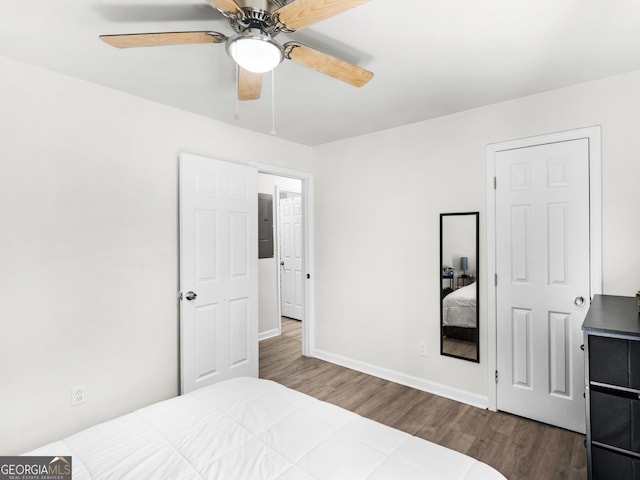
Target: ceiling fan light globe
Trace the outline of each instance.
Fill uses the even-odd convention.
[[[281,63],[284,57],[281,47],[268,36],[256,35],[241,35],[230,38],[226,47],[228,53],[237,64],[244,69],[254,73],[264,73],[272,70]]]

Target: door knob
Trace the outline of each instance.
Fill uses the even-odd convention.
[[[584,297],[580,296],[576,296],[574,300],[574,304],[578,306],[583,306],[585,302],[585,301]]]
[[[282,260],[280,263],[281,266],[284,266],[285,264],[284,260],[283,262]]]
[[[197,296],[196,292],[190,291],[186,294],[185,298],[189,301],[195,300]]]

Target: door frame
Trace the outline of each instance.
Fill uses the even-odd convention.
[[[502,151],[586,138],[589,146],[589,197],[590,263],[590,298],[602,292],[602,236],[601,177],[601,126],[593,126],[583,128],[501,142],[487,145],[486,150],[487,180],[486,186],[487,190],[486,260],[485,277],[487,288],[487,364],[488,398],[489,410],[497,411],[497,383],[495,379],[497,368],[497,323],[496,306],[497,302],[496,273],[496,193],[495,186],[496,154]]]
[[[314,303],[313,248],[314,228],[313,215],[313,177],[311,173],[262,163],[250,162],[248,164],[258,169],[258,174],[268,174],[301,180],[301,193],[303,217],[302,226],[303,243],[302,248],[303,262],[302,269],[307,278],[303,288],[304,302],[302,328],[302,356],[314,357],[315,344],[313,307]]]

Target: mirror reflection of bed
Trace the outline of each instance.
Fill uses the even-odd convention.
[[[462,213],[445,213],[440,215],[440,227],[441,333],[441,354],[479,363],[478,267],[479,247],[478,242],[479,212],[464,212]]]
[[[442,327],[443,343],[442,347],[443,353],[459,357],[474,359],[478,357],[476,343],[477,329],[476,314],[476,294],[477,286],[475,282],[458,289],[449,291],[442,300]]]

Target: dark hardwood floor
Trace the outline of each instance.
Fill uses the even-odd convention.
[[[316,359],[301,357],[301,323],[283,318],[282,336],[260,342],[260,377],[273,380],[291,388],[342,407],[379,422],[472,456],[496,468],[509,480],[527,480],[586,479],[586,454],[583,435],[500,412],[491,412],[387,381]]]

